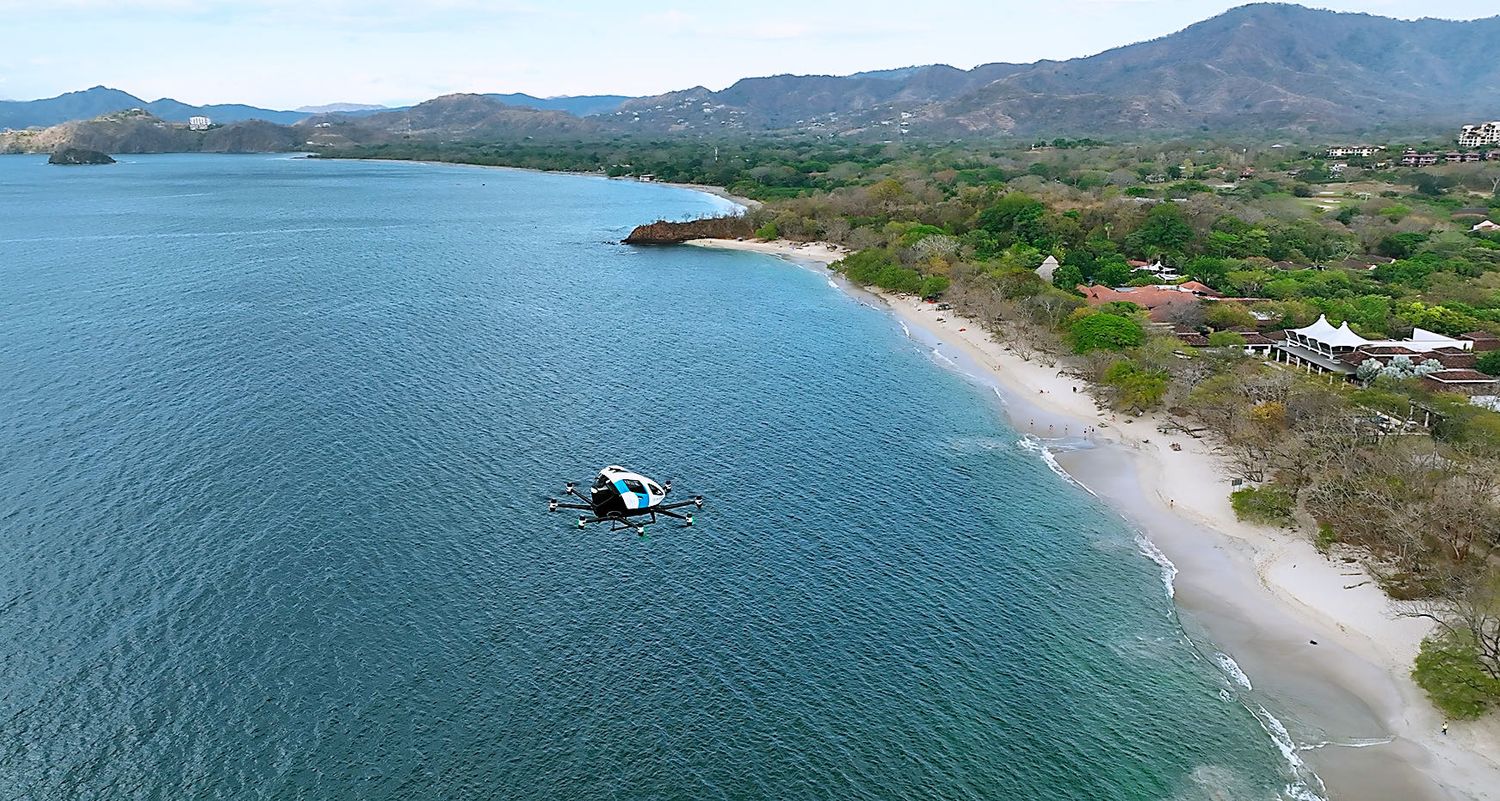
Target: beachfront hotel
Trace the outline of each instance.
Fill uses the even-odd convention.
[[[1271,350],[1272,359],[1281,363],[1302,367],[1310,372],[1335,373],[1346,376],[1354,374],[1361,362],[1370,357],[1382,362],[1403,354],[1416,361],[1435,359],[1450,368],[1449,361],[1467,361],[1466,367],[1471,367],[1477,339],[1475,335],[1453,338],[1419,328],[1414,329],[1410,338],[1405,340],[1372,340],[1364,338],[1351,330],[1347,321],[1335,328],[1323,314],[1317,321],[1303,328],[1286,330],[1284,340],[1277,342]]]

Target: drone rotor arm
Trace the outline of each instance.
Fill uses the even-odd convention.
[[[664,512],[670,510],[694,506],[701,509],[705,500],[700,496],[693,497],[693,499],[666,504],[656,507],[656,511]]]

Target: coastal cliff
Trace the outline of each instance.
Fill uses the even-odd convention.
[[[50,155],[48,163],[55,165],[100,165],[116,163],[115,159],[103,152],[84,148],[70,147],[65,147],[55,151]]]
[[[697,239],[735,239],[751,236],[753,232],[752,226],[747,218],[740,216],[726,216],[699,219],[681,222],[671,222],[663,220],[638,226],[623,240],[623,244],[675,244]]]

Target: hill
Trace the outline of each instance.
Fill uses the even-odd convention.
[[[38,101],[0,103],[0,127],[46,126],[137,107],[168,122],[203,113],[220,123],[251,119],[312,126],[312,141],[332,145],[387,142],[403,138],[571,137],[628,133],[714,135],[776,131],[888,138],[1090,135],[1113,138],[1206,131],[1221,133],[1289,132],[1353,133],[1382,128],[1427,129],[1500,116],[1500,17],[1465,22],[1428,19],[1413,21],[1265,3],[1237,8],[1164,37],[1066,61],[985,64],[966,70],[944,65],[914,66],[839,76],[779,75],[744,79],[718,92],[700,86],[641,99],[613,95],[543,98],[522,94],[454,94],[401,109],[362,108],[312,116],[240,105],[190,106],[168,98],[149,102],[104,86]]]
[[[615,95],[563,96],[558,97],[542,98],[522,93],[499,94],[489,93],[484,96],[508,105],[538,110],[561,111],[580,117],[584,117],[611,112],[617,109],[632,97]]]
[[[219,104],[195,106],[168,98],[146,101],[127,92],[102,86],[95,86],[90,89],[62,94],[57,97],[26,101],[0,101],[0,128],[18,129],[51,126],[70,121],[91,119],[116,112],[139,109],[163,120],[184,123],[192,116],[208,116],[217,123],[229,123],[255,119],[284,124],[291,124],[306,118],[306,113],[271,110],[240,104]]]
[[[967,71],[940,65],[863,73],[845,77],[787,75],[743,80],[718,93],[699,88],[629,101],[607,118],[639,130],[691,132],[796,128],[810,131],[951,136],[1004,134],[1182,132],[1205,128],[1234,131],[1285,129],[1355,131],[1388,125],[1445,124],[1500,115],[1500,17],[1463,22],[1428,19],[1410,21],[1276,4],[1257,4],[1238,8],[1165,37],[1069,61],[983,65]]]
[[[64,148],[76,148],[126,154],[171,152],[272,152],[292,150],[301,142],[296,129],[259,120],[248,120],[217,127],[206,131],[191,131],[185,125],[173,123],[137,109],[103,115],[90,120],[72,121],[42,129],[23,130],[0,133],[0,153],[50,152]]]
[[[315,117],[297,126],[297,130],[306,134],[305,139],[319,146],[344,146],[354,144],[377,144],[410,139],[427,141],[450,139],[471,141],[489,139],[580,137],[596,133],[599,129],[594,121],[559,111],[546,111],[507,105],[488,96],[473,94],[452,94],[426,101],[410,108],[362,115],[326,115]]]

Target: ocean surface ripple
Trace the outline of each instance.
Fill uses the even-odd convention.
[[[0,798],[47,799],[1272,799],[1289,791],[1288,765],[1222,669],[1196,656],[1170,613],[1160,567],[1143,557],[1128,527],[1017,444],[987,392],[942,369],[889,318],[829,287],[821,275],[754,254],[612,245],[635,223],[723,209],[723,201],[672,187],[470,168],[229,156],[128,157],[115,167],[63,169],[20,155],[0,161]],[[572,527],[542,501],[606,463],[625,463],[710,499],[695,528],[656,527],[646,539]]]

